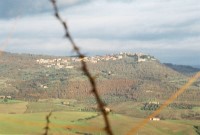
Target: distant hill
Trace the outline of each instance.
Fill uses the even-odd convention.
[[[200,70],[200,65],[192,65],[192,67],[199,68]]]
[[[200,68],[198,68],[186,65],[177,65],[169,63],[165,63],[163,64],[171,68],[176,71],[177,71],[186,75],[190,75],[195,73],[199,71],[200,71]]]
[[[129,101],[129,100],[136,101],[144,101],[154,99],[158,99],[162,100],[168,98],[170,95],[187,81],[188,77],[179,72],[176,71],[169,66],[169,64],[163,64],[152,56],[139,53],[124,53],[101,56],[88,57],[81,59],[74,57],[60,57],[25,54],[14,54],[4,52],[0,59],[0,95],[10,95],[18,99],[33,100],[37,100],[43,98],[73,98],[77,99],[88,100],[88,96],[91,96],[90,91],[90,86],[87,79],[80,70],[80,61],[82,60],[86,61],[91,72],[97,79],[98,89],[106,103]],[[198,98],[197,95],[187,94],[186,97],[189,98],[194,99]]]

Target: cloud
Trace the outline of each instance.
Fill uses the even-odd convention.
[[[11,18],[19,16],[27,16],[36,14],[50,11],[51,9],[52,11],[52,6],[50,2],[50,0],[2,0],[0,4],[0,18],[4,19],[7,18]],[[89,2],[89,0],[57,0],[58,6],[58,7],[62,9],[63,8],[68,8],[77,5]]]
[[[200,58],[198,52],[200,52],[200,48],[199,44],[200,40],[200,12],[199,8],[200,2],[199,0],[150,0],[99,0],[81,0],[72,0],[70,4],[64,0],[60,0],[62,18],[67,21],[70,31],[77,43],[85,53],[89,55],[94,54],[103,54],[123,51],[142,52],[154,55],[163,61],[168,61],[183,63],[200,63]],[[58,55],[68,55],[72,54],[69,42],[63,39],[64,31],[62,27],[52,14],[54,13],[48,8],[40,10],[39,8],[46,6],[43,2],[39,3],[41,6],[34,5],[38,12],[32,12],[27,16],[17,19],[8,19],[4,18],[0,20],[0,43],[9,33],[16,21],[17,26],[12,39],[7,48],[8,51],[38,53]],[[45,12],[46,9],[52,12]]]
[[[129,3],[118,3],[96,2],[90,4],[83,7],[77,7],[73,9],[73,13],[79,11],[81,14],[74,15],[68,16],[71,28],[75,35],[86,38],[91,37],[105,38],[103,39],[113,38],[145,40],[176,39],[181,40],[179,39],[196,36],[199,36],[199,30],[200,16],[200,10],[196,9],[196,4],[200,2],[191,1],[195,6],[185,5],[190,2],[184,1],[178,1],[174,2],[170,1],[166,2],[154,2],[156,1],[149,2],[146,0],[136,1]],[[62,14],[70,14],[70,12],[67,11]],[[178,10],[177,7],[182,7]],[[79,32],[83,30],[85,32]],[[95,6],[95,13],[94,11]]]

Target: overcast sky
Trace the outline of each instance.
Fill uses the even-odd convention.
[[[167,62],[179,64],[200,65],[200,0],[58,0],[59,8],[63,19],[67,21],[71,33],[77,44],[86,55],[102,55],[112,53],[125,52],[143,52],[154,56],[162,62]],[[63,28],[53,15],[52,4],[47,0],[0,0],[0,48],[6,51],[21,53],[48,54],[51,55],[74,55],[71,46],[67,40],[63,38],[64,34]]]

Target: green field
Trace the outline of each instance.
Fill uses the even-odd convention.
[[[106,133],[103,130],[104,124],[102,116],[99,115],[99,113],[94,111],[92,112],[84,110],[84,108],[93,107],[73,99],[44,99],[37,102],[28,102],[16,100],[9,100],[5,103],[6,102],[0,102],[0,134],[40,134],[44,133],[44,129],[46,122],[46,117],[51,110],[53,112],[50,118],[50,129],[49,134],[67,134],[71,135],[76,134],[87,134],[102,135]],[[140,109],[143,104],[140,102],[122,102],[124,103],[112,104],[108,106],[114,111],[108,115],[115,135],[121,135],[125,134],[132,128],[136,126],[148,115],[153,111],[145,111]],[[196,135],[196,132],[194,126],[200,126],[200,121],[196,120],[177,120],[162,119],[159,121],[149,121],[147,125],[138,130],[136,134],[141,135]],[[172,114],[173,118],[179,118],[181,114],[187,114],[193,112],[199,112],[199,107],[195,107],[190,110],[182,109],[178,109],[166,108],[161,112],[160,116],[165,116],[170,117]],[[63,104],[64,101],[67,104]]]
[[[89,112],[54,112],[50,118],[51,123],[50,126],[50,134],[72,134],[89,133],[97,135],[106,134],[101,129],[103,128],[103,124],[102,117],[97,115],[97,113]],[[44,133],[44,129],[46,121],[45,118],[48,113],[29,113],[27,114],[0,114],[0,134],[40,134]],[[151,121],[145,126],[140,129],[137,133],[141,135],[195,135],[196,133],[192,125],[200,125],[200,121],[174,120],[162,120],[160,121]],[[140,119],[126,116],[117,114],[109,114],[109,118],[111,121],[112,128],[115,134],[116,135],[121,135],[125,134],[133,127],[140,123],[144,119]]]
[[[48,113],[35,113],[31,114],[1,114],[0,117],[0,134],[42,134],[44,131],[44,129],[46,122],[45,118]],[[66,130],[63,128],[68,125],[80,125],[84,126],[87,124],[83,122],[72,122],[79,119],[83,119],[97,114],[91,113],[71,112],[56,112],[54,113],[53,113],[50,119],[51,121],[51,126],[50,124],[51,129],[50,132],[57,134],[61,133],[64,134],[70,132]]]
[[[27,107],[26,107],[28,104],[28,102],[17,101],[15,100],[11,100],[6,103],[4,103],[0,102],[0,113],[16,114],[23,113],[26,111]]]

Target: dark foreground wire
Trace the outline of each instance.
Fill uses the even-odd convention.
[[[77,54],[80,59],[82,59],[81,63],[82,67],[82,71],[84,72],[88,79],[90,83],[92,88],[91,92],[93,93],[95,97],[99,108],[103,116],[105,124],[105,131],[106,131],[108,135],[113,135],[113,132],[112,132],[110,124],[108,118],[106,110],[104,109],[105,107],[105,105],[101,99],[97,90],[95,78],[93,77],[92,76],[88,69],[88,67],[85,61],[83,60],[85,56],[86,55],[82,54],[79,48],[75,43],[68,29],[67,23],[60,17],[58,9],[56,2],[56,0],[50,0],[53,5],[54,10],[56,18],[58,19],[63,26],[65,31],[65,38],[69,40],[72,45],[74,50]]]

